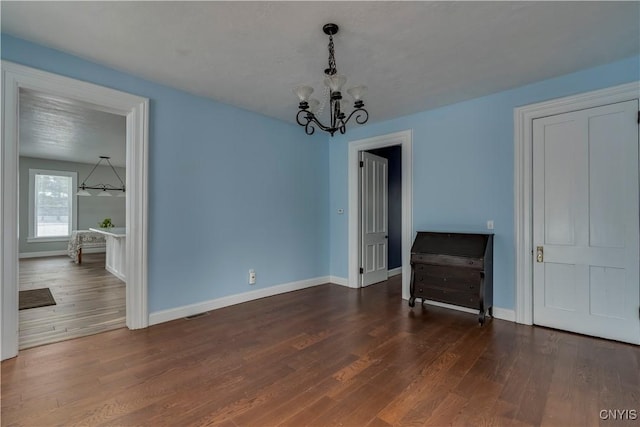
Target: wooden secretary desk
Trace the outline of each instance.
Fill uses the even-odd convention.
[[[411,273],[409,306],[414,307],[416,298],[435,301],[479,310],[478,319],[481,325],[484,324],[486,313],[492,314],[493,296],[493,234],[448,233],[444,232],[418,232],[412,247],[410,264],[412,269]]]

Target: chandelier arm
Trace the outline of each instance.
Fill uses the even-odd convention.
[[[302,110],[299,110],[296,116],[296,120],[299,125],[302,126],[306,126],[310,120],[309,117],[310,114],[313,114],[306,110],[300,109]],[[301,116],[305,119],[306,119],[306,122],[301,121],[300,118],[302,113],[305,113]]]
[[[125,190],[122,186],[121,188],[115,187],[109,184],[99,184],[95,186],[85,186],[80,188],[84,189],[103,190],[116,191],[125,191]]]
[[[337,111],[336,108],[338,108],[339,103],[332,99],[331,102],[331,118],[330,116],[331,122],[331,128],[336,128],[337,115]]]
[[[125,187],[125,185],[124,183],[117,172],[113,165],[111,164],[109,158],[105,159],[111,168],[112,170],[119,180],[123,188]]]
[[[344,117],[340,120],[338,128],[340,130],[341,134],[344,134],[346,131],[346,122],[344,116],[342,116]]]
[[[84,186],[86,182],[90,177],[98,166],[99,166],[103,159],[104,158],[100,158],[100,159],[93,168],[88,175],[83,181],[81,185],[82,186]]]
[[[332,130],[332,128],[321,123],[315,115],[313,115],[310,117],[310,121],[314,122],[314,124],[322,130],[327,132],[331,132]]]
[[[314,114],[306,110],[300,110],[297,115],[296,119],[299,125],[305,127],[305,132],[309,135],[313,134],[315,130],[315,126],[326,132],[335,132],[336,129],[322,124]],[[303,112],[306,114],[302,116],[303,120],[302,122],[300,118]]]
[[[362,108],[358,108],[354,110],[353,110],[343,123],[346,125],[355,113],[355,119],[356,123],[360,124],[364,124],[368,121],[369,115],[366,109]]]
[[[314,122],[310,120],[304,127],[305,127],[305,133],[308,135],[312,135],[315,131],[315,127],[313,123]]]

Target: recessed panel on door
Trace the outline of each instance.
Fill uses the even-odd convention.
[[[573,119],[556,123],[552,123],[544,126],[544,163],[545,167],[544,188],[545,244],[573,245],[575,241],[576,213],[574,207],[578,201],[579,191],[578,183],[571,179],[558,180],[554,177],[562,176],[567,169],[576,170],[580,168],[580,146],[579,129]],[[560,139],[564,141],[561,145],[554,142]]]
[[[597,266],[590,266],[590,314],[594,316],[613,318],[624,320],[620,313],[620,308],[625,306],[625,296],[630,293],[626,287],[628,283],[625,276],[625,270],[621,268],[617,268]]]
[[[626,154],[623,138],[609,135],[611,129],[619,129],[624,127],[625,116],[621,114],[606,114],[589,118],[589,197],[590,245],[594,247],[624,248],[625,244],[625,193],[630,190],[625,183],[624,174],[610,172],[626,162],[624,158]]]
[[[544,275],[545,273],[544,288],[544,303],[545,307],[568,311],[576,311],[576,301],[575,297],[576,291],[576,278],[575,265],[567,264],[552,263],[548,262],[545,265]]]

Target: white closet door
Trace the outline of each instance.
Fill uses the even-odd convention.
[[[639,205],[638,101],[634,100],[533,120],[534,172],[533,194],[534,198],[534,324],[633,343],[640,344]]]

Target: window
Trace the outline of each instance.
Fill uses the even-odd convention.
[[[67,240],[71,233],[76,227],[76,202],[77,172],[72,172],[29,169],[29,232],[28,241],[60,241]]]

